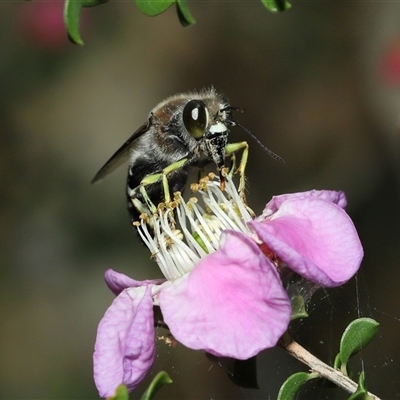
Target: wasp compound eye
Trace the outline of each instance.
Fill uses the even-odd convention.
[[[202,101],[196,100],[190,100],[185,106],[183,112],[183,122],[185,127],[191,136],[196,139],[199,139],[203,136],[207,126],[208,120],[208,114],[207,109],[205,105]]]

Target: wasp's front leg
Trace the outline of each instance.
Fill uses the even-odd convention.
[[[244,141],[244,142],[233,143],[229,143],[226,147],[225,153],[227,156],[231,155],[235,158],[235,153],[239,150],[243,149],[243,151],[239,166],[235,172],[240,174],[239,186],[238,191],[241,198],[246,205],[245,192],[244,193],[245,188],[245,170],[248,158],[249,147],[248,143]]]
[[[186,163],[188,159],[184,158],[164,168],[161,172],[149,175],[142,179],[138,187],[132,191],[130,195],[132,200],[133,205],[141,212],[143,211],[143,204],[137,199],[137,195],[138,189],[148,208],[152,214],[157,214],[157,205],[159,204],[155,205],[148,194],[146,188],[151,185],[162,182],[162,187],[163,197],[166,205],[171,204],[171,196],[169,187],[168,176],[171,173],[178,170],[183,167]]]

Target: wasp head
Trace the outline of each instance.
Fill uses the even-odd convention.
[[[230,118],[230,107],[223,98],[215,94],[201,99],[192,100],[186,103],[182,113],[183,122],[185,127],[192,137],[196,139],[202,152],[209,160],[214,162],[217,167],[219,173],[221,190],[225,188],[225,178],[224,174],[225,162],[225,150],[228,142],[229,126],[232,125]]]

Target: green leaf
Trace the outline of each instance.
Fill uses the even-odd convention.
[[[90,7],[98,5],[106,2],[109,0],[65,0],[64,7],[64,22],[67,29],[68,35],[71,41],[76,44],[80,45],[84,44],[82,39],[80,35],[79,28],[80,14],[82,7]]]
[[[359,376],[358,389],[361,390],[366,391],[365,375],[364,371],[362,371]]]
[[[141,400],[149,400],[153,399],[154,396],[157,391],[164,385],[172,383],[172,381],[168,375],[165,371],[161,371],[156,375],[151,383],[147,389],[144,393],[141,398]]]
[[[95,6],[108,2],[108,0],[84,0],[82,1],[83,7],[91,7]]]
[[[278,12],[285,11],[291,8],[291,4],[288,1],[284,0],[261,0],[264,5],[269,11],[274,12]]]
[[[79,45],[83,45],[84,44],[79,32],[79,24],[80,12],[83,5],[81,0],[66,0],[64,6],[64,22],[66,26],[69,37],[72,42]]]
[[[379,323],[374,320],[370,318],[360,318],[351,322],[343,333],[340,344],[340,349],[337,360],[339,364],[340,363],[345,366],[347,363],[350,357],[358,352],[362,349],[372,340],[376,333],[379,326]],[[341,365],[336,366],[341,368]]]
[[[333,365],[334,369],[340,369],[342,365],[342,363],[340,357],[340,353],[338,353],[335,358],[334,363]],[[346,372],[345,375],[348,375]]]
[[[195,23],[196,22],[189,10],[188,6],[187,5],[186,0],[177,0],[176,4],[177,6],[177,12],[181,25],[185,27],[189,26]]]
[[[357,390],[349,397],[349,400],[373,400],[373,397],[368,394],[365,383],[365,377],[364,372],[361,372],[359,379]]]
[[[292,310],[291,319],[292,320],[298,319],[300,318],[304,318],[308,317],[308,314],[306,310],[305,305],[304,298],[300,295],[298,295],[291,299]]]
[[[319,375],[316,373],[311,373],[299,372],[290,376],[282,385],[278,394],[277,400],[290,400],[295,399],[296,394],[301,387],[309,380],[319,378]]]
[[[349,400],[373,400],[373,397],[369,396],[367,392],[360,392],[356,391],[356,392],[352,394],[349,398]]]
[[[156,16],[162,13],[168,9],[175,1],[176,0],[136,0],[136,3],[140,11],[144,14],[148,16]]]
[[[115,395],[108,398],[106,399],[109,400],[129,400],[129,394],[126,386],[124,385],[119,385],[116,390],[116,391]]]

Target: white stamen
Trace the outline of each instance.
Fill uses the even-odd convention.
[[[239,208],[239,212],[245,224],[246,223],[252,220],[252,218],[248,210],[243,202],[240,197],[231,179],[226,179],[226,184],[229,189],[229,194],[232,196],[235,203]]]
[[[215,239],[213,234],[203,216],[200,212],[201,207],[194,207],[193,209],[198,221],[200,222],[201,229],[197,228],[195,232],[200,235],[202,240],[203,240],[205,246],[206,246],[209,254],[218,248],[218,241],[216,240]],[[207,237],[206,238],[203,234],[203,229],[207,235]],[[212,243],[209,243],[211,239]]]
[[[228,229],[249,233],[246,223],[252,219],[247,207],[242,201],[231,178],[227,175],[225,192],[221,191],[218,179],[205,179],[198,185],[203,188],[198,191],[207,211],[198,203],[198,199],[192,199],[185,203],[180,193],[175,194],[175,201],[166,209],[159,209],[158,214],[141,220],[138,230],[141,237],[151,252],[153,257],[157,262],[162,272],[167,279],[172,281],[191,271],[202,258],[218,249],[222,232]],[[150,226],[154,226],[154,237],[149,231],[149,220]]]
[[[177,208],[177,213],[181,228],[185,237],[188,241],[188,244],[191,249],[199,255],[199,258],[203,257],[207,254],[195,239],[191,233],[189,231],[186,226],[186,218],[184,217],[188,217],[192,214],[191,213],[188,208],[182,197],[180,197],[182,203],[181,203],[184,208],[185,213],[187,214],[182,213],[182,211],[180,207]]]
[[[224,212],[223,211],[218,203],[213,196],[214,189],[211,185],[209,192],[209,197],[204,199],[205,202],[221,220],[225,221],[229,228],[234,229],[240,224],[240,220],[239,218],[235,218],[235,222],[230,219],[230,214],[229,216]],[[233,211],[232,216],[236,217],[235,213]],[[226,200],[226,198],[222,198],[224,199],[219,199],[222,200]],[[217,194],[218,196],[218,190],[217,192],[216,190]],[[221,204],[226,204],[225,202]]]

